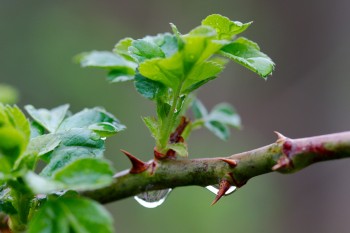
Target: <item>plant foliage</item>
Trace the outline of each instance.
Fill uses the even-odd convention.
[[[147,36],[141,39],[126,38],[119,41],[115,46],[112,52],[97,52],[83,53],[77,57],[83,67],[96,67],[108,70],[108,80],[112,82],[133,81],[136,89],[142,96],[155,102],[157,110],[157,117],[148,117],[143,119],[155,139],[157,151],[164,154],[174,146],[169,144],[169,137],[176,127],[180,119],[192,104],[198,105],[199,100],[194,101],[194,92],[203,85],[212,80],[216,79],[225,67],[229,59],[251,70],[264,79],[271,74],[274,68],[274,63],[268,56],[261,52],[259,47],[256,43],[238,35],[243,32],[250,26],[252,22],[244,23],[233,21],[216,13],[205,18],[199,26],[184,34],[180,33],[175,25],[171,23],[172,33],[164,33],[153,36]],[[185,134],[189,135],[191,129],[204,126],[221,139],[227,139],[229,135],[229,126],[240,127],[239,117],[233,107],[225,104],[217,106],[209,115],[203,115],[202,124],[197,123],[194,128],[189,126]],[[197,105],[193,108],[198,110]]]
[[[81,197],[78,192],[98,189],[110,185],[113,181],[113,167],[103,156],[105,145],[105,139],[125,129],[116,117],[101,108],[86,109],[74,114],[70,112],[68,104],[51,109],[38,109],[31,105],[24,107],[31,118],[29,121],[17,106],[4,105],[14,101],[13,95],[6,99],[0,85],[0,155],[0,223],[4,214],[9,217],[8,223],[12,232],[47,233],[66,233],[113,232],[112,219],[101,205],[91,200]],[[209,112],[195,96],[195,91],[208,82],[217,78],[230,60],[242,65],[265,79],[274,70],[274,64],[270,58],[262,52],[256,43],[238,35],[246,30],[251,24],[231,20],[218,14],[207,16],[200,25],[184,35],[171,23],[172,33],[164,33],[139,39],[126,38],[119,41],[111,52],[103,51],[94,51],[80,54],[76,58],[83,67],[94,67],[108,70],[107,79],[111,82],[119,82],[132,81],[137,92],[156,104],[156,116],[143,117],[143,121],[150,131],[155,140],[155,155],[157,159],[177,156],[188,157],[186,140],[194,129],[204,127],[225,141],[230,135],[229,127],[240,128],[241,124],[239,116],[233,107],[226,103],[217,105]],[[193,120],[185,118],[187,111],[192,105]]]

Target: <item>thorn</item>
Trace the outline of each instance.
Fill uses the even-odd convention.
[[[289,158],[285,156],[283,156],[279,158],[277,162],[277,164],[272,167],[272,170],[275,171],[281,168],[285,168],[291,165],[291,162]]]
[[[217,194],[217,195],[214,200],[211,204],[211,206],[215,204],[219,201],[221,197],[225,195],[226,191],[231,187],[231,185],[228,181],[224,179],[224,180],[221,181],[219,186],[219,190]]]
[[[219,160],[226,162],[229,166],[233,168],[234,167],[236,167],[238,163],[237,162],[236,160],[225,158],[219,158]]]
[[[273,132],[277,135],[277,139],[276,143],[280,143],[286,140],[288,138],[286,137],[280,133],[276,131]]]
[[[132,167],[129,172],[131,174],[137,174],[142,172],[146,170],[150,165],[140,160],[134,156],[130,153],[124,150],[121,150],[121,152],[122,152],[128,157],[132,164]]]

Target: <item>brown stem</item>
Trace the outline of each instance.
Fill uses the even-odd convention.
[[[121,199],[136,195],[145,191],[155,190],[193,185],[205,186],[209,185],[218,184],[222,179],[226,179],[230,184],[239,187],[243,186],[249,179],[259,175],[275,171],[282,173],[292,173],[297,171],[317,162],[350,157],[350,131],[346,132],[313,137],[296,139],[290,139],[278,133],[278,139],[275,143],[253,150],[229,156],[225,158],[221,157],[213,158],[189,159],[170,159],[156,160],[143,172],[136,174],[130,174],[129,170],[124,171],[115,175],[114,181],[110,186],[100,189],[82,193],[82,195],[89,197],[103,203],[113,202]]]

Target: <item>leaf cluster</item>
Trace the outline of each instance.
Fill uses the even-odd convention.
[[[105,229],[103,232],[112,232],[112,226],[110,218],[106,218],[107,213],[103,208],[93,201],[79,197],[68,197],[65,193],[69,190],[82,191],[100,188],[112,183],[114,171],[109,162],[103,158],[106,137],[113,135],[126,128],[113,115],[100,108],[85,109],[75,114],[69,113],[69,105],[63,105],[50,110],[46,109],[37,109],[30,105],[24,107],[33,120],[29,122],[19,108],[0,104],[0,211],[10,216],[13,232],[19,231],[33,218],[28,231],[33,232],[95,232],[90,229]],[[45,164],[42,169],[37,166],[39,161]],[[37,213],[36,209],[42,205],[43,206]],[[83,215],[79,211],[87,212]],[[86,231],[86,226],[91,230]]]
[[[271,74],[274,68],[274,63],[268,56],[261,52],[259,46],[254,42],[238,35],[243,32],[250,26],[252,22],[244,23],[233,21],[218,14],[213,14],[205,18],[200,25],[186,34],[182,34],[175,25],[171,23],[172,33],[164,33],[153,36],[147,36],[141,39],[126,38],[119,41],[115,46],[112,52],[102,51],[96,51],[80,54],[77,59],[83,67],[95,67],[108,70],[107,79],[112,82],[121,82],[133,80],[135,88],[142,96],[155,102],[157,111],[157,117],[147,117],[143,120],[155,139],[157,149],[160,153],[165,153],[174,146],[169,143],[170,134],[174,131],[180,120],[195,99],[193,92],[211,80],[216,79],[223,70],[229,59],[249,69],[265,79]],[[206,121],[203,125],[220,138],[227,139],[229,132],[227,126],[239,127],[238,116],[233,110],[233,108],[226,105],[220,105],[210,116],[205,116]],[[186,134],[190,134],[188,128]],[[197,123],[197,127],[202,125]]]

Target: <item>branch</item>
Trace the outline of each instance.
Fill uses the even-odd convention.
[[[251,178],[263,174],[276,171],[282,173],[292,173],[300,170],[314,163],[324,161],[350,157],[350,131],[345,132],[299,139],[290,139],[276,132],[278,138],[275,143],[253,150],[225,157],[193,159],[173,159],[153,160],[145,164],[147,168],[135,174],[128,170],[118,173],[114,176],[114,181],[110,186],[100,189],[81,193],[83,195],[103,203],[108,203],[139,194],[139,193],[147,191],[193,185],[206,186],[220,183],[220,187],[227,190],[229,184],[238,187],[242,187]],[[224,190],[221,195],[215,199],[215,203],[225,192]],[[129,157],[132,162],[133,157]]]

